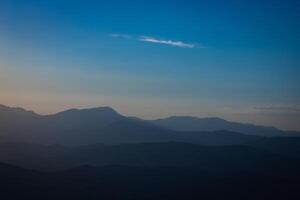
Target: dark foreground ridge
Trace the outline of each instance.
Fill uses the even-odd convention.
[[[124,199],[137,200],[141,199],[145,200],[150,199],[166,200],[177,199],[246,199],[299,199],[300,195],[298,189],[298,174],[279,174],[278,171],[271,173],[244,171],[246,172],[220,173],[212,172],[195,169],[171,168],[142,168],[122,166],[113,166],[97,167],[85,166],[69,170],[52,173],[44,173],[31,171],[5,165],[0,165],[0,172],[1,178],[0,182],[2,199],[24,199],[39,200],[55,199],[59,200],[68,199],[84,200],[105,199]]]
[[[50,146],[26,144],[0,144],[1,152],[0,161],[9,162],[19,166],[25,166],[31,170],[0,163],[0,186],[2,199],[71,199],[82,200],[105,199],[160,199],[164,200],[179,199],[271,199],[300,199],[300,194],[298,188],[298,184],[300,176],[300,158],[299,154],[300,144],[299,138],[280,138],[265,139],[246,145],[214,146],[204,146],[195,144],[170,142],[166,143],[148,143],[113,145],[91,145],[76,147],[66,147],[58,145]],[[279,144],[282,148],[278,149]]]
[[[96,166],[117,165],[123,165],[137,167],[166,167],[189,168],[196,168],[200,170],[234,171],[263,170],[267,171],[277,169],[283,170],[296,168],[300,160],[300,138],[269,138],[243,145],[213,146],[205,146],[196,144],[172,142],[162,143],[141,143],[135,144],[105,145],[101,144],[95,145],[88,145],[76,147],[67,147],[59,145],[53,145],[49,146],[32,144],[14,143],[6,143],[0,144],[0,162],[8,163],[30,169],[52,171],[78,167],[84,165]]]

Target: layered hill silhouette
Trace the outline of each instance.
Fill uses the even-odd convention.
[[[269,199],[287,199],[296,200],[300,197],[298,186],[299,172],[295,171],[283,171],[276,169],[270,172],[258,171],[253,170],[240,172],[219,172],[215,170],[211,170],[203,171],[198,169],[172,168],[164,168],[131,167],[118,165],[98,167],[86,166],[55,172],[41,172],[28,170],[13,166],[4,164],[0,164],[0,176],[1,198],[6,199],[28,199],[32,200],[69,199],[79,200],[110,199],[126,199],[130,200],[149,199],[167,200],[182,199],[254,199],[262,200]]]
[[[181,199],[286,199],[296,200],[300,198],[298,183],[300,176],[300,160],[284,150],[288,146],[278,150],[274,144],[281,143],[270,138],[266,138],[248,146],[244,145],[216,146],[205,146],[194,144],[169,142],[165,143],[150,143],[111,145],[92,145],[76,147],[51,146],[27,144],[0,144],[0,180],[1,195],[2,199],[74,199],[78,200],[91,199],[162,199],[166,200]],[[288,144],[293,149],[298,148],[300,140]],[[261,146],[261,143],[267,144],[263,148],[254,146]],[[4,157],[11,160],[3,161]],[[9,162],[12,164],[5,164],[1,162]]]
[[[262,136],[284,135],[284,132],[274,128],[265,127],[228,122],[222,119],[212,118],[203,119],[187,117],[179,117],[148,121],[136,118],[126,117],[118,113],[110,107],[103,107],[87,109],[72,109],[52,115],[39,115],[31,111],[27,111],[21,108],[11,108],[2,105],[0,108],[0,129],[2,142],[23,142],[43,144],[52,144],[79,145],[100,143],[107,144],[137,143],[142,142],[166,142],[170,141],[195,143],[209,145],[217,145],[240,144],[258,139]]]
[[[76,147],[67,147],[56,145],[48,146],[44,145],[17,143],[8,143],[0,144],[0,161],[30,169],[52,171],[78,167],[84,165],[96,166],[117,165],[121,165],[137,167],[165,167],[188,168],[196,168],[200,170],[212,170],[232,172],[252,170],[258,170],[267,171],[270,169],[274,170],[276,168],[284,170],[289,168],[294,169],[298,169],[300,162],[300,155],[298,154],[300,150],[300,140],[296,137],[293,142],[285,143],[285,141],[281,142],[277,142],[272,139],[262,139],[246,145],[209,146],[187,143],[170,142],[164,143],[141,143],[135,144],[105,145],[101,144],[95,145],[88,145]]]
[[[52,115],[41,115],[19,108],[12,108],[0,105],[0,187],[2,199],[72,199],[76,200],[97,199],[173,199],[300,199],[298,184],[300,176],[300,139],[297,132],[285,132],[275,128],[230,122],[217,118],[172,117],[164,119],[148,120],[124,116],[109,107],[105,107],[85,109],[72,109]]]

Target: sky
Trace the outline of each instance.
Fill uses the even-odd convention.
[[[286,130],[300,130],[300,48],[299,25],[300,2],[295,0],[253,0],[249,1],[223,0],[197,1],[187,0],[133,1],[51,0],[0,0],[0,104],[23,107],[44,114],[53,113],[73,107],[82,108],[87,107],[110,106],[125,115],[150,119],[176,115],[187,115],[203,117],[221,117],[228,120],[273,126]]]

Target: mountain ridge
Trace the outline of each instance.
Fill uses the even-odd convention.
[[[255,135],[268,136],[278,136],[284,134],[285,132],[275,127],[258,125],[247,123],[242,123],[229,121],[218,117],[201,118],[197,117],[187,116],[169,116],[171,117],[162,118],[154,120],[148,120],[152,123],[168,129],[180,131],[210,131],[225,130],[244,133],[245,134]]]
[[[2,106],[0,108],[0,130],[3,134],[1,136],[1,140],[5,142],[23,142],[47,144],[63,144],[78,145],[98,143],[114,144],[123,143],[156,142],[165,142],[169,141],[186,142],[194,142],[202,144],[215,145],[239,144],[257,139],[261,136],[284,136],[284,131],[273,131],[274,129],[267,129],[267,135],[264,127],[231,122],[218,118],[206,118],[209,122],[209,129],[185,129],[192,126],[183,126],[184,129],[177,130],[161,123],[165,121],[161,118],[158,124],[156,120],[145,120],[138,118],[124,116],[120,114],[111,107],[101,107],[82,109],[70,109],[51,115],[40,115],[33,112],[20,108],[13,108]],[[176,125],[190,124],[196,122],[203,125],[200,118],[190,117],[179,117],[189,120],[181,123],[177,121]],[[219,126],[215,121],[225,123],[225,126]],[[250,125],[251,131],[246,130]]]

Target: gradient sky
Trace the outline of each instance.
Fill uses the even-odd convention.
[[[36,0],[0,0],[0,104],[23,107],[34,110],[39,113],[52,113],[73,107],[111,106],[123,114],[147,118],[154,118],[172,115],[190,115],[203,117],[216,116],[231,120],[274,126],[284,129],[300,130],[300,48],[299,25],[300,1],[284,0],[214,1],[195,1],[189,0],[175,1],[98,1],[84,0],[80,1]]]

